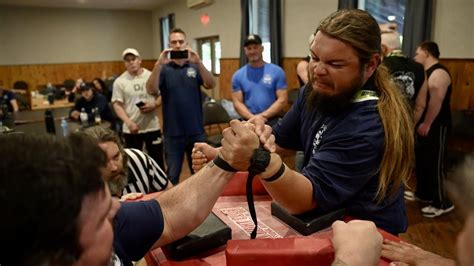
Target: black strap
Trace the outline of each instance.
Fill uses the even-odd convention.
[[[236,172],[238,171],[231,166],[218,155],[213,159],[214,164],[223,170],[230,172]]]
[[[278,171],[272,176],[267,178],[263,178],[263,180],[267,182],[271,182],[276,180],[282,176],[285,170],[285,165],[282,161],[282,163]]]
[[[246,184],[246,194],[248,205],[249,210],[252,220],[253,221],[255,226],[253,230],[250,235],[251,240],[256,238],[256,237],[258,225],[256,214],[254,201],[253,194],[253,188],[252,186],[253,182],[252,182],[257,173],[253,172],[249,172]]]
[[[265,169],[268,165],[270,161],[269,159],[265,166],[263,165],[250,165],[248,170],[249,172],[246,184],[246,195],[250,214],[255,226],[253,230],[250,235],[250,239],[255,239],[257,234],[258,224],[256,213],[254,200],[253,193],[253,180],[256,175],[264,171],[265,171]],[[255,150],[254,153],[254,157],[256,152],[263,152],[267,153],[268,158],[270,158],[270,153],[261,146],[260,147],[260,148]]]

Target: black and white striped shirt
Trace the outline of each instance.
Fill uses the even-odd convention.
[[[140,192],[146,194],[163,190],[167,187],[169,181],[166,175],[156,162],[148,155],[140,150],[134,149],[130,149],[126,148],[124,150],[128,157],[128,182],[127,186],[123,190],[123,195],[134,192]]]

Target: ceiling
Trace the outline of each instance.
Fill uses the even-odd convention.
[[[155,9],[159,6],[171,1],[169,0],[0,0],[0,5],[20,6],[25,7],[38,7],[61,8],[78,8],[95,9],[140,10],[151,10]]]

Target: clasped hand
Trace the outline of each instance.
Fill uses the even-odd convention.
[[[270,127],[263,121],[252,119],[247,122],[243,122],[236,120],[232,120],[230,123],[230,127],[225,129],[223,132],[223,138],[221,142],[222,146],[221,148],[214,148],[205,143],[195,143],[192,154],[192,164],[193,170],[198,171],[218,154],[235,169],[242,171],[246,171],[250,165],[250,161],[254,151],[259,147],[260,143],[268,150],[272,152],[276,150],[275,148],[274,137],[271,133],[272,131]]]

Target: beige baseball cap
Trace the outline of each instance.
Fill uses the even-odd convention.
[[[138,51],[136,49],[132,48],[128,48],[124,50],[122,54],[122,56],[124,59],[126,55],[129,54],[136,55],[134,56],[140,57],[140,55]]]

